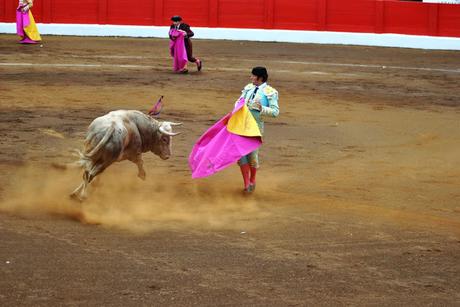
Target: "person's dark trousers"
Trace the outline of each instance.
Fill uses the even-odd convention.
[[[184,40],[186,50],[187,54],[188,60],[189,61],[193,63],[195,63],[197,61],[195,57],[193,57],[193,49],[191,40],[188,38]]]

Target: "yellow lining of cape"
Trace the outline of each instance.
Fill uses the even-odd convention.
[[[30,10],[28,11],[29,15],[29,18],[30,22],[28,26],[24,28],[24,30],[28,37],[32,40],[37,41],[41,41],[41,37],[39,33],[34,19],[32,14]]]
[[[234,113],[230,118],[227,124],[227,130],[232,133],[243,136],[253,137],[257,136],[261,137],[262,135],[256,121],[246,105],[244,105],[241,109]]]

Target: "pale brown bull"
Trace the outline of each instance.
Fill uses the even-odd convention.
[[[86,199],[86,189],[92,180],[114,162],[126,160],[134,162],[138,167],[138,177],[144,180],[146,175],[143,165],[142,153],[150,151],[157,155],[164,160],[168,159],[171,155],[172,136],[179,134],[172,131],[172,126],[182,125],[180,123],[166,122],[161,122],[154,119],[150,116],[139,111],[131,110],[117,110],[97,118],[90,124],[86,135],[84,152],[78,151],[80,158],[78,163],[84,169],[83,178],[83,182],[71,193],[71,197],[81,200]]]

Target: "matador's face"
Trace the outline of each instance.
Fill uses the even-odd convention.
[[[262,78],[254,75],[252,74],[251,73],[250,79],[253,84],[257,86],[261,85],[263,82],[262,83]]]

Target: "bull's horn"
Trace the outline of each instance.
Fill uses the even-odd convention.
[[[177,135],[181,133],[179,132],[171,132],[164,130],[163,126],[160,126],[159,128],[160,132],[166,135],[171,136],[175,136]]]
[[[182,125],[182,123],[178,123],[170,122],[168,123],[172,126],[178,126]]]

